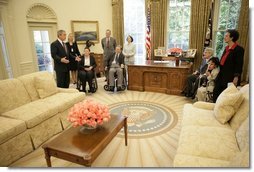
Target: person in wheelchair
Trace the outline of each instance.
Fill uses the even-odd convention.
[[[198,101],[203,101],[212,102],[213,100],[211,96],[212,96],[214,87],[215,85],[215,80],[219,72],[219,59],[216,57],[212,57],[208,62],[208,66],[207,70],[205,74],[207,78],[207,82],[203,83],[201,87],[198,88],[196,96]]]
[[[95,91],[95,90],[92,86],[92,82],[94,75],[94,69],[95,69],[97,65],[95,59],[91,54],[90,56],[90,49],[86,47],[84,50],[84,53],[80,58],[78,65],[78,77],[80,80],[82,84],[82,91],[86,92],[86,82],[88,82],[89,88],[88,92],[94,93]]]
[[[124,78],[123,74],[124,66],[124,58],[125,58],[122,52],[121,47],[119,44],[117,47],[116,45],[115,52],[112,54],[111,54],[107,60],[106,68],[104,69],[109,71],[108,74],[109,91],[114,91],[115,83],[114,85],[115,79],[115,72],[117,75],[116,74],[117,80],[117,91],[119,91],[123,90],[122,87],[123,82]]]

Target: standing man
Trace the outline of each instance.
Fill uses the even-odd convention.
[[[57,87],[64,88],[69,88],[70,79],[69,68],[69,58],[68,54],[69,54],[66,46],[64,42],[66,38],[66,32],[63,30],[59,30],[58,32],[57,30],[57,35],[58,39],[55,41],[51,43],[51,55],[54,60],[54,69],[56,73],[57,85]]]
[[[106,66],[107,62],[110,55],[113,54],[116,47],[116,40],[112,37],[111,36],[111,30],[107,29],[106,32],[106,37],[105,37],[101,40],[101,44],[104,52],[103,55],[104,69]],[[108,79],[108,75],[107,71],[105,71],[106,79],[106,80]]]

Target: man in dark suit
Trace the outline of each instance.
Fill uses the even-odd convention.
[[[206,72],[208,65],[207,63],[212,56],[213,54],[213,49],[207,47],[204,51],[204,55],[200,66],[197,70],[187,77],[187,86],[186,86],[184,91],[182,92],[184,93],[186,97],[190,97],[195,98],[195,95],[199,85],[200,84],[205,81],[206,77],[203,76]]]
[[[93,79],[95,74],[94,73],[94,69],[95,69],[97,65],[95,59],[91,54],[90,56],[90,50],[87,46],[84,50],[84,55],[81,56],[81,61],[79,63],[79,71],[78,75],[80,79],[82,82],[82,87],[84,92],[86,92],[86,83],[87,81],[89,85],[89,89],[88,92],[94,93],[95,91],[95,90],[92,86],[92,79]]]
[[[117,89],[118,91],[122,90],[123,78],[124,60],[124,55],[122,53],[121,47],[122,46],[118,45],[115,50],[115,53],[112,53],[109,57],[108,62],[107,60],[105,70],[109,70],[109,78],[108,76],[109,81],[109,85],[110,91],[114,91],[114,81],[115,79],[114,74],[117,73]]]
[[[54,60],[54,69],[56,73],[57,85],[57,87],[64,88],[69,88],[70,79],[69,70],[69,59],[68,54],[69,54],[66,46],[64,42],[63,42],[66,38],[66,32],[63,30],[59,30],[58,32],[57,30],[57,36],[59,38],[55,41],[51,43],[51,55]]]
[[[116,40],[112,37],[111,36],[111,30],[107,29],[106,32],[106,37],[105,37],[101,40],[101,44],[103,49],[103,57],[104,67],[106,67],[106,64],[110,55],[113,53],[114,53],[114,51],[116,47]],[[109,74],[105,73],[106,77],[108,77],[108,75]]]
[[[215,82],[215,87],[213,93],[213,100],[215,103],[217,99],[221,92],[227,88],[229,82],[230,83],[231,82],[236,86],[240,85],[242,71],[243,65],[244,49],[236,42],[239,38],[239,34],[237,30],[227,30],[225,35],[224,38],[224,42],[228,44],[225,48],[225,49],[220,60],[220,71]]]

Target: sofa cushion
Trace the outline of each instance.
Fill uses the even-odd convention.
[[[236,152],[239,152],[235,137],[235,133],[232,129],[219,127],[201,126],[183,126],[180,136],[178,145],[177,154],[184,154],[189,155],[209,158],[213,159],[217,159],[221,160],[230,161],[233,156],[234,156]]]
[[[38,93],[35,87],[35,82],[34,80],[36,79],[34,79],[36,75],[42,75],[42,73],[47,73],[44,71],[42,72],[37,72],[29,74],[24,75],[17,78],[19,80],[22,82],[28,93],[31,98],[32,101],[37,100],[40,98]]]
[[[17,79],[9,79],[5,80],[1,80],[0,83],[0,114],[16,108],[23,105],[28,103],[31,102],[30,96],[28,94],[22,82]]]
[[[42,122],[58,113],[58,109],[56,105],[52,103],[47,103],[41,100],[43,100],[44,99],[40,99],[26,104],[17,108],[4,113],[2,115],[7,117],[12,118],[18,119],[24,121],[25,121],[27,128],[31,128],[41,123]]]
[[[40,98],[44,98],[52,95],[58,92],[58,90],[54,79],[52,74],[48,73],[43,73],[40,75],[35,76],[35,86]]]
[[[249,116],[249,112],[250,108],[249,106],[250,102],[249,97],[249,85],[246,85],[240,89],[240,91],[242,94],[244,98],[242,103],[241,104],[239,108],[229,122],[229,123],[232,128],[232,129],[237,130],[244,120]]]
[[[217,120],[223,124],[224,124],[230,120],[237,110],[241,104],[243,100],[243,96],[242,95],[234,85],[232,84],[220,94],[215,104],[214,113],[215,116]]]
[[[201,126],[210,126],[226,128],[230,128],[229,124],[221,124],[214,116],[214,111],[210,110],[202,109],[190,104],[185,104],[183,110],[184,117],[183,118],[182,122],[182,126],[196,125]]]
[[[20,120],[14,119],[3,117],[0,116],[0,144],[1,144],[12,138],[25,131],[26,129],[26,127],[25,122]]]
[[[68,109],[74,105],[75,104],[79,102],[84,100],[85,98],[85,94],[81,92],[76,92],[72,93],[58,93],[44,99],[41,99],[46,103],[54,104],[54,105],[58,110],[58,112],[62,112]]]

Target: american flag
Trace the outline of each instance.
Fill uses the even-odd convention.
[[[212,27],[213,22],[212,20],[213,16],[213,12],[214,4],[213,0],[212,1],[212,3],[210,9],[208,24],[208,26],[206,34],[206,38],[204,44],[204,48],[207,47],[209,47],[210,43],[212,40],[212,31],[213,25]]]
[[[151,35],[150,31],[151,19],[150,3],[148,3],[147,14],[147,21],[146,36],[146,43],[147,59],[150,60],[151,58]]]

